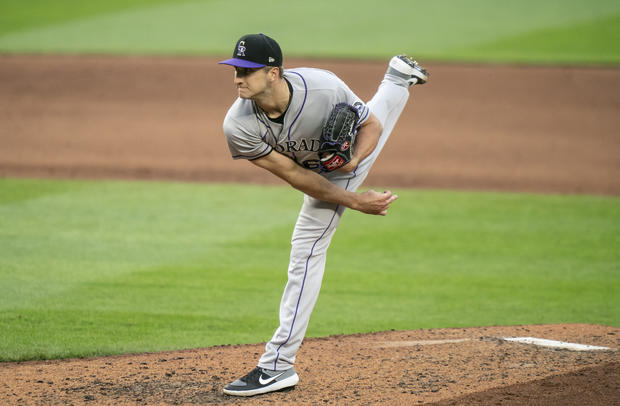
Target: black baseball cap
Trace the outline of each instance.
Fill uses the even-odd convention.
[[[250,34],[242,36],[237,42],[233,52],[233,58],[218,62],[224,64],[246,68],[258,68],[268,66],[282,66],[282,53],[279,45],[275,40],[261,33],[259,34]]]

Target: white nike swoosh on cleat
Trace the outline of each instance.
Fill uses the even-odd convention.
[[[283,372],[277,375],[264,380],[262,373],[261,376],[259,378],[259,383],[262,385],[266,385],[272,382],[279,377],[285,373],[286,371]]]

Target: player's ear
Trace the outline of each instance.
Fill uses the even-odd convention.
[[[276,67],[269,66],[264,68],[267,72],[267,75],[270,81],[274,81],[280,76],[279,69],[280,68]]]

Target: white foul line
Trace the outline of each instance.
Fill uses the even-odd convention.
[[[530,337],[503,337],[503,340],[514,342],[518,342],[527,344],[531,344],[541,346],[548,347],[565,349],[577,351],[607,350],[612,350],[612,348],[606,347],[588,345],[572,343],[546,339]]]

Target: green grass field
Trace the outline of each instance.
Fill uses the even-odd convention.
[[[3,179],[0,183],[0,360],[66,357],[163,350],[266,341],[277,324],[277,308],[286,278],[290,235],[301,201],[301,194],[287,187],[135,182],[104,182]],[[562,196],[398,190],[400,198],[385,218],[348,211],[331,246],[323,288],[308,331],[309,336],[399,329],[462,326],[573,322],[620,325],[620,272],[620,199],[613,197]]]
[[[405,51],[425,60],[476,61],[534,63],[581,63],[620,64],[620,2],[613,0],[507,0],[499,2],[492,0],[414,2],[410,0],[393,0],[380,3],[369,0],[266,1],[162,0],[113,0],[84,2],[80,0],[29,0],[3,0],[0,4],[0,52],[123,53],[229,55],[236,39],[248,32],[263,32],[277,38],[287,56],[383,58]]]

